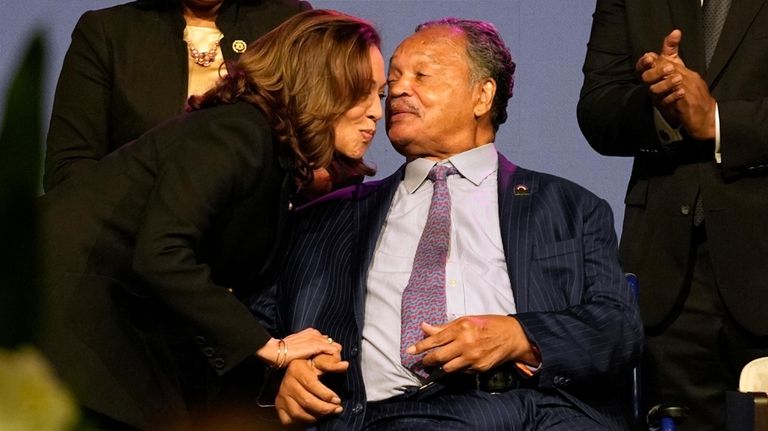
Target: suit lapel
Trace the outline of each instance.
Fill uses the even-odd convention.
[[[733,0],[728,16],[724,24],[722,32],[708,69],[706,75],[706,82],[711,87],[716,78],[722,71],[729,59],[733,54],[757,15],[758,10],[762,7],[766,0]]]
[[[364,320],[364,299],[366,294],[368,269],[372,260],[378,238],[385,222],[395,192],[403,177],[405,165],[390,176],[380,181],[365,183],[359,186],[359,192],[355,199],[355,227],[360,236],[358,241],[352,249],[354,253],[353,259],[354,279],[356,283],[355,313],[358,329],[362,332]]]
[[[529,303],[530,295],[528,284],[529,265],[531,260],[532,241],[535,222],[531,216],[531,205],[538,187],[536,179],[527,171],[516,166],[499,154],[498,185],[499,219],[502,239],[508,272],[515,300],[517,312],[525,312],[531,308]]]

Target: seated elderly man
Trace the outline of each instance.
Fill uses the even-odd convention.
[[[642,325],[619,264],[612,214],[606,202],[570,181],[517,167],[497,152],[493,144],[497,129],[506,119],[506,106],[512,93],[514,62],[495,28],[488,23],[450,18],[422,25],[396,49],[390,64],[386,107],[388,136],[407,163],[387,179],[343,189],[301,209],[288,260],[276,293],[279,330],[287,333],[313,326],[343,344],[343,362],[325,357],[292,362],[285,375],[275,404],[283,424],[317,422],[319,429],[525,430],[538,429],[588,430],[625,428],[617,406],[615,381],[637,361],[641,350]]]

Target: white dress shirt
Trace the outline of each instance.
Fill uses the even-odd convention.
[[[362,368],[368,402],[382,400],[401,393],[405,386],[421,385],[420,378],[401,365],[400,355],[401,297],[409,279],[417,246],[426,221],[433,191],[432,182],[426,178],[435,161],[416,159],[406,166],[405,175],[396,192],[380,235],[368,273],[362,346]],[[508,275],[500,231],[497,186],[498,157],[494,144],[487,144],[439,162],[452,164],[460,174],[449,176],[447,182],[451,200],[451,237],[446,272],[447,317],[449,321],[464,315],[491,314],[508,315],[517,312]]]

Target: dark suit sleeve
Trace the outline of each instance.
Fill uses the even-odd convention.
[[[112,84],[111,80],[112,74],[108,44],[104,35],[103,23],[98,19],[98,15],[88,12],[81,17],[73,32],[71,44],[66,54],[56,90],[47,142],[44,184],[45,190],[48,191],[87,166],[94,163],[108,153],[108,108],[110,104]]]
[[[210,267],[200,261],[201,249],[204,238],[218,212],[235,204],[255,188],[263,180],[265,169],[273,160],[271,133],[262,117],[241,115],[241,110],[230,116],[228,110],[214,118],[198,117],[193,121],[206,123],[206,127],[197,127],[179,138],[189,140],[167,156],[162,165],[145,211],[145,217],[137,236],[134,267],[146,280],[154,293],[176,313],[192,324],[199,334],[197,341],[216,370],[223,373],[247,357],[253,354],[271,338],[249,311],[247,307],[225,289],[212,281]]]
[[[734,176],[753,171],[758,171],[764,173],[768,170],[768,96],[751,100],[718,100],[718,106],[720,122],[720,149],[722,157],[722,168],[725,176]]]
[[[623,0],[598,0],[591,31],[586,58],[583,68],[584,80],[577,108],[579,126],[590,145],[601,154],[613,156],[634,156],[641,152],[654,152],[661,150],[653,121],[653,106],[645,88],[638,80],[634,68],[637,58],[633,57],[632,48],[629,41],[626,12]]]
[[[607,203],[601,200],[591,199],[594,204],[583,212],[581,243],[582,256],[574,255],[562,257],[561,265],[574,266],[583,265],[583,288],[579,302],[560,311],[529,312],[521,313],[516,316],[530,339],[540,350],[542,362],[539,385],[546,388],[596,384],[600,381],[612,378],[635,363],[639,357],[642,341],[642,325],[635,302],[631,295],[618,262],[616,241],[611,210]]]

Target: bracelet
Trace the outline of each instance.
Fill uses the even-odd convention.
[[[283,356],[277,365],[277,368],[283,368],[283,367],[288,359],[288,346],[282,338],[281,338],[278,345],[278,349],[281,345],[283,348]]]
[[[277,369],[282,368],[285,362],[287,354],[287,350],[285,342],[283,339],[277,339],[278,344],[277,353],[275,360],[269,367],[273,369]]]
[[[278,349],[278,361],[277,368],[283,368],[287,360],[287,356],[288,352],[287,345],[283,339],[279,339],[278,342],[279,342]],[[282,356],[281,358],[281,354],[282,352]]]

